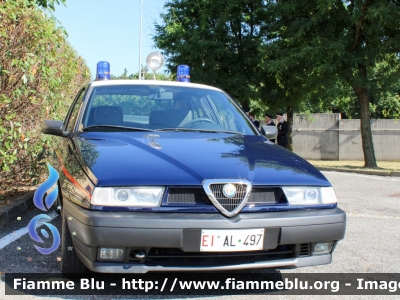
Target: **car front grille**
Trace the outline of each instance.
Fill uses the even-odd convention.
[[[261,251],[231,252],[185,252],[179,249],[171,248],[151,248],[143,262],[148,265],[160,263],[164,265],[168,263],[174,264],[178,263],[181,265],[186,262],[192,265],[197,263],[202,265],[213,264],[231,264],[233,260],[236,263],[244,263],[282,259],[288,258],[292,258],[296,256],[296,249],[295,245],[281,245],[274,249]],[[134,253],[130,254],[131,259],[126,262],[134,262],[138,261],[134,257]]]
[[[167,200],[168,204],[177,205],[187,206],[196,205],[211,205],[211,201],[210,201],[202,188],[169,188],[168,192],[168,196]]]
[[[202,188],[168,188],[167,204],[175,206],[183,206],[206,205],[213,205]],[[253,206],[262,205],[273,205],[282,202],[280,195],[282,194],[281,189],[275,188],[252,188],[249,199],[246,205],[248,206],[253,205]],[[224,208],[230,211],[232,207],[240,203],[242,195],[239,196],[232,199],[225,198],[222,194],[222,185],[212,185],[214,195]],[[238,193],[245,193],[245,186],[243,191],[239,191]]]
[[[247,204],[250,205],[271,205],[276,204],[278,199],[277,198],[275,194],[275,189],[269,188],[264,188],[262,189],[252,189],[249,200],[248,200]]]
[[[299,251],[299,255],[300,257],[309,256],[310,254],[310,244],[308,243],[306,244],[300,244]]]
[[[215,198],[218,202],[225,210],[229,212],[233,211],[241,204],[245,197],[246,193],[247,186],[242,184],[236,184],[235,186],[237,191],[235,196],[234,197],[228,198],[224,195],[222,191],[224,186],[224,184],[211,184],[210,187],[211,192],[213,193]]]
[[[194,251],[186,252],[178,248],[150,247],[146,248],[126,247],[127,252],[124,258],[123,262],[127,264],[144,264],[150,266],[182,266],[186,265],[191,266],[205,266],[226,265],[252,263],[263,261],[277,260],[311,256],[310,250],[312,244],[291,244],[277,245],[275,249],[271,249],[258,251],[210,252]],[[139,252],[145,256],[138,258],[136,254]]]

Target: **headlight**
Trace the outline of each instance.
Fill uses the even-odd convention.
[[[123,188],[100,188],[96,187],[93,194],[91,201],[92,205],[109,206],[124,206],[147,207],[156,207],[160,205],[164,191],[164,187],[145,187]]]
[[[289,205],[307,205],[328,204],[332,204],[337,203],[337,199],[332,187],[283,187],[283,192],[284,192],[289,203]]]

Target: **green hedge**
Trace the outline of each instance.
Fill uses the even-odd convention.
[[[16,0],[12,1],[0,0],[0,185],[2,189],[18,186],[28,186],[37,183],[43,171],[47,171],[43,167],[46,150],[50,148],[50,137],[40,134],[40,127],[43,119],[63,119],[73,98],[81,86],[90,80],[90,72],[85,62],[67,42],[65,32],[62,28],[58,28],[54,20],[48,17],[43,11],[23,0]]]

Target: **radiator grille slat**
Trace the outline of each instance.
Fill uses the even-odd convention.
[[[246,192],[247,186],[242,184],[235,184],[236,189],[237,191],[234,197],[230,198],[225,197],[223,194],[223,188],[225,184],[210,184],[210,189],[214,195],[216,199],[223,208],[230,212],[236,209],[242,202],[246,194]]]
[[[167,201],[169,205],[183,206],[206,205],[213,205],[202,188],[169,188],[168,192]],[[232,198],[226,198],[222,192],[223,184],[216,184],[211,186],[212,192],[214,193],[215,197],[223,207],[229,211],[234,210],[241,202],[241,201],[245,195],[246,189],[246,185],[237,185],[237,194]],[[278,202],[275,191],[275,188],[253,188],[248,201],[246,205],[273,205]]]
[[[210,201],[202,188],[170,188],[168,194],[167,203],[180,206],[197,205],[211,205],[211,201]]]
[[[261,205],[265,205],[276,204],[277,201],[274,189],[270,188],[263,188],[261,189],[252,189],[249,200],[248,200],[247,204]]]
[[[306,243],[308,244],[300,244],[300,247],[299,256],[309,256],[310,254],[310,244]]]

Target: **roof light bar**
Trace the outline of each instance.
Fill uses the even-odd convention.
[[[177,81],[180,82],[190,82],[190,67],[187,65],[179,65],[177,69]]]
[[[97,69],[96,80],[110,80],[110,65],[108,62],[104,61],[101,61],[97,63]]]

